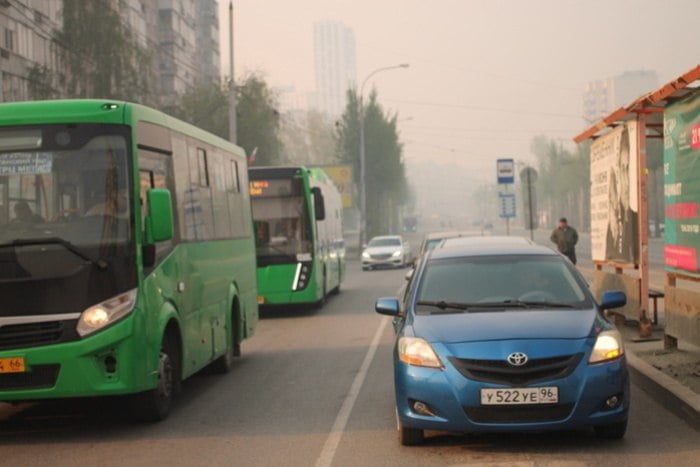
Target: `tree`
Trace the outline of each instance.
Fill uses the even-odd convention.
[[[579,145],[574,152],[565,149],[561,143],[538,135],[531,144],[531,150],[537,158],[538,179],[535,185],[538,199],[538,211],[545,212],[550,223],[562,216],[566,216],[572,224],[581,230],[588,230],[590,223],[590,145],[586,144]]]
[[[249,156],[254,150],[256,154],[255,165],[272,165],[281,161],[282,144],[279,133],[279,116],[276,109],[277,105],[276,99],[262,76],[258,74],[249,74],[236,86],[237,102],[237,144],[244,148]],[[229,116],[230,103],[228,87],[223,87],[216,82],[199,84],[178,98],[173,106],[165,110],[174,116],[223,138],[229,139]]]
[[[225,139],[229,138],[229,90],[222,88],[218,83],[204,83],[194,87],[178,98],[170,109],[165,109],[169,113],[178,118],[219,136]]]
[[[245,149],[249,155],[256,150],[256,158],[254,164],[258,166],[279,164],[282,160],[282,152],[283,148],[279,133],[280,123],[277,99],[261,75],[256,73],[249,73],[237,86],[237,143]]]
[[[396,123],[397,116],[387,114],[378,102],[376,91],[371,93],[363,113],[365,130],[366,206],[367,235],[372,236],[390,232],[398,228],[398,218],[399,208],[406,203],[409,191],[403,158],[403,145],[400,141]],[[354,90],[349,90],[347,96],[347,105],[345,111],[338,124],[337,156],[340,161],[352,165],[356,186],[361,186],[360,174],[360,110],[358,96]]]
[[[62,9],[63,27],[54,34],[53,40],[57,43],[62,72],[56,81],[66,96],[81,98],[109,98],[155,104],[153,100],[155,95],[151,83],[157,82],[151,63],[152,58],[149,52],[138,45],[131,32],[122,22],[119,14],[108,0],[64,0]]]

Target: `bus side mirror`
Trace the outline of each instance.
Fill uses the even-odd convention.
[[[269,222],[256,220],[254,222],[254,226],[256,246],[261,246],[266,245],[270,243],[270,233]]]
[[[321,221],[325,220],[326,215],[325,210],[325,204],[321,189],[317,187],[312,187],[311,191],[313,195],[314,207],[315,217],[317,221]]]
[[[154,188],[147,191],[147,205],[148,213],[145,219],[145,243],[148,244],[169,240],[173,237],[173,216],[171,198],[169,190],[165,189]]]

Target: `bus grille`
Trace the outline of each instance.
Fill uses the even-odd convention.
[[[57,364],[48,364],[46,365],[35,365],[31,366],[30,371],[21,373],[10,373],[0,374],[0,390],[14,390],[50,388],[55,386],[58,375],[61,366]]]
[[[57,343],[77,339],[77,333],[75,330],[75,320],[68,321],[53,321],[34,323],[28,323],[8,325],[0,327],[0,350],[32,347]]]
[[[513,366],[504,360],[489,360],[449,358],[450,361],[461,374],[467,378],[474,380],[499,384],[514,385],[532,384],[543,381],[564,378],[573,372],[583,356],[582,352],[574,355],[539,359],[530,359],[525,365],[518,367]]]
[[[532,423],[558,421],[567,418],[573,409],[574,404],[570,403],[568,404],[554,405],[539,405],[499,406],[477,407],[464,407],[465,414],[473,421],[477,423]]]

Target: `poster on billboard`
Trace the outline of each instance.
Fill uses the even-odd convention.
[[[591,146],[591,252],[593,261],[627,264],[638,264],[639,259],[638,248],[638,214],[639,208],[637,182],[637,124],[635,120],[619,126],[609,133],[595,140]]]
[[[336,166],[323,166],[321,167],[334,182],[341,196],[342,206],[344,208],[349,208],[353,206],[353,178],[352,167],[349,165],[340,165]]]
[[[666,269],[695,277],[700,277],[700,123],[700,98],[696,97],[690,101],[678,103],[668,107],[664,113],[664,189],[665,211],[665,240],[664,253]]]

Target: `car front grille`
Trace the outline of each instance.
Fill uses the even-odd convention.
[[[465,414],[473,421],[477,423],[528,423],[549,422],[562,420],[568,417],[573,409],[574,404],[570,403],[569,404],[551,405],[528,405],[506,406],[496,406],[464,407]]]
[[[10,373],[0,374],[0,390],[12,390],[39,389],[50,388],[55,386],[58,375],[61,366],[57,364],[48,364],[46,365],[33,365],[27,372],[17,373]]]
[[[448,359],[456,369],[465,377],[474,380],[492,383],[510,385],[525,385],[545,381],[563,378],[572,373],[583,357],[583,352],[573,355],[539,359],[529,359],[525,365],[519,366],[513,366],[505,360],[464,359],[452,357]]]
[[[386,260],[392,257],[392,255],[390,254],[372,254],[374,255],[370,255],[371,259],[378,260]]]
[[[27,323],[7,325],[0,327],[0,350],[34,347],[43,345],[47,345],[77,339],[76,324],[76,320],[69,320],[67,321],[50,321],[34,323]]]

